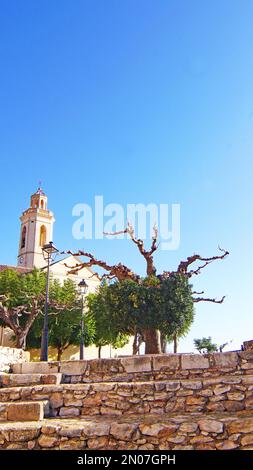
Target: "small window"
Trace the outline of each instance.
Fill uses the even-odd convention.
[[[43,210],[44,206],[44,202],[45,201],[41,200],[41,207]]]
[[[22,231],[21,240],[21,249],[25,248],[26,240],[26,226],[24,226]]]
[[[40,229],[40,246],[43,247],[46,243],[46,228],[43,224]]]

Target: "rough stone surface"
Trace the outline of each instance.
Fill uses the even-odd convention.
[[[86,372],[87,368],[87,361],[65,361],[61,363],[60,367],[60,371],[62,374],[69,375],[82,375]]]
[[[213,355],[215,366],[219,368],[228,367],[232,368],[237,366],[239,361],[238,354],[235,352],[226,352],[224,353],[216,353]]]
[[[38,442],[38,444],[43,448],[50,448],[55,447],[58,441],[58,438],[56,437],[43,434],[39,437]]]
[[[206,432],[221,433],[223,432],[223,423],[222,423],[219,421],[214,420],[210,419],[203,419],[198,422],[200,430]]]
[[[45,406],[43,402],[27,402],[25,403],[21,402],[16,403],[9,403],[7,407],[7,421],[38,421],[44,419],[44,406]]]
[[[180,366],[180,356],[176,354],[173,354],[169,355],[161,355],[153,356],[153,369],[156,370],[160,370],[164,368],[169,369],[178,369]]]
[[[209,359],[201,355],[190,355],[184,354],[186,355],[182,355],[181,359],[182,363],[182,369],[207,369],[209,366]]]
[[[121,358],[121,363],[124,369],[127,373],[133,373],[140,372],[151,371],[151,360],[150,356],[144,357],[146,356],[135,356],[131,357]]]
[[[0,373],[0,449],[49,449],[64,450],[97,449],[188,450],[217,450],[249,449],[253,447],[253,351],[218,353],[203,356],[188,354],[154,355],[85,361],[72,361],[44,363],[15,364],[11,367],[15,374]],[[36,419],[31,410],[38,408],[39,402],[48,401],[50,405],[50,419],[41,419],[29,423],[27,419]],[[7,421],[12,411],[14,421]],[[25,401],[31,408],[25,411]],[[18,417],[19,407],[22,412]]]
[[[252,418],[238,419],[235,421],[234,421],[228,425],[229,432],[232,434],[235,433],[242,433],[244,434],[253,432],[253,416]]]
[[[58,373],[59,371],[59,363],[57,362],[24,362],[20,364],[16,364],[16,363],[12,365],[12,370],[16,375],[16,373],[29,374],[45,374]]]
[[[131,440],[131,438],[134,432],[136,431],[137,427],[137,426],[132,424],[128,424],[122,423],[124,424],[118,423],[116,423],[111,425],[110,434],[117,439],[124,440]]]

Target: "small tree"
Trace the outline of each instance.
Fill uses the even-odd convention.
[[[50,292],[50,298],[54,300],[61,309],[56,313],[53,308],[49,308],[49,322],[48,326],[49,330],[49,345],[57,349],[57,360],[60,361],[63,353],[70,345],[79,345],[80,343],[81,330],[80,326],[82,311],[81,301],[77,291],[76,285],[70,280],[65,280],[63,286],[56,279],[51,285]],[[27,337],[27,345],[29,349],[34,348],[40,348],[41,334],[43,324],[43,317],[39,316],[34,323]],[[86,347],[92,344],[95,336],[95,323],[92,317],[89,313],[85,313],[84,332],[84,343]]]
[[[213,343],[212,344],[212,339],[210,336],[206,338],[204,337],[200,339],[194,339],[194,343],[195,347],[198,351],[198,352],[202,354],[216,352],[218,351],[218,347],[217,344]]]
[[[144,279],[141,284],[129,280],[102,285],[96,294],[91,297],[88,304],[89,311],[97,320],[97,325],[98,331],[101,331],[101,338],[107,338],[107,341],[113,344],[113,340],[117,339],[119,334],[129,336],[129,335],[152,336],[151,330],[157,330],[167,337],[170,337],[175,331],[179,331],[187,324],[191,324],[194,317],[194,312],[191,287],[187,279],[179,274],[175,274],[169,277],[159,279],[154,276]],[[153,352],[148,350],[147,346],[150,342],[146,343],[146,353]]]
[[[25,349],[26,343],[26,338],[29,331],[38,315],[43,313],[44,303],[45,299],[44,295],[46,282],[45,274],[35,269],[31,274],[22,275],[14,270],[6,269],[0,273],[0,321],[3,326],[8,326],[14,333],[16,340],[16,347]]]

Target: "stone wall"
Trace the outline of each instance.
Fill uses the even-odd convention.
[[[8,373],[10,370],[10,366],[14,363],[21,363],[27,361],[29,361],[30,356],[28,352],[23,351],[22,349],[18,349],[9,347],[1,347],[0,345],[0,372],[4,372]]]
[[[132,356],[113,359],[100,359],[85,361],[70,361],[43,363],[14,364],[12,370],[15,374],[20,373],[42,373],[46,374],[53,373],[62,373],[64,383],[79,383],[83,382],[87,383],[104,381],[109,382],[120,382],[158,380],[165,380],[173,378],[182,379],[192,379],[200,377],[204,378],[228,375],[242,375],[253,374],[253,351],[234,351],[236,352],[218,353],[204,355],[198,354],[175,354]]]
[[[252,416],[241,418],[237,416],[233,418],[219,415],[219,417],[184,416],[172,417],[168,419],[160,419],[158,423],[156,418],[151,417],[140,420],[136,418],[128,421],[122,419],[114,420],[76,420],[53,420],[35,423],[5,423],[1,425],[0,434],[0,449],[12,450],[17,449],[39,449],[64,450],[85,449],[89,450],[108,449],[113,449],[129,450],[133,449],[144,450],[231,450],[238,449],[253,450],[253,420]]]
[[[213,378],[192,380],[176,380],[139,382],[81,384],[35,385],[20,387],[0,388],[0,400],[1,404],[18,401],[49,400],[51,411],[50,415],[54,417],[96,416],[94,415],[111,416],[146,414],[188,413],[235,412],[245,410],[253,410],[253,376],[246,376]]]

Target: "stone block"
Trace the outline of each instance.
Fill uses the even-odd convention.
[[[180,355],[174,354],[170,354],[168,355],[157,355],[153,356],[153,369],[154,371],[158,371],[162,369],[167,369],[171,370],[178,369],[180,366]]]
[[[227,393],[228,400],[240,401],[244,400],[245,396],[243,393],[239,392],[231,392]]]
[[[72,417],[79,416],[80,414],[80,410],[78,408],[72,407],[61,407],[59,415],[62,417]]]
[[[62,450],[79,450],[84,448],[85,446],[85,445],[84,441],[81,441],[77,439],[68,439],[68,440],[64,442],[60,442],[59,449]]]
[[[238,401],[227,400],[223,402],[223,406],[224,405],[226,411],[233,412],[244,410],[245,406],[244,402]]]
[[[193,354],[182,354],[181,358],[182,364],[182,369],[205,369],[209,368],[209,360],[208,358],[201,355]]]
[[[107,392],[113,390],[115,388],[115,384],[113,383],[97,383],[92,385],[92,390],[96,391],[97,392]],[[121,387],[120,383],[119,385],[119,389]]]
[[[222,422],[212,419],[200,419],[198,422],[199,427],[201,431],[207,432],[216,433],[218,434],[223,432],[224,425]]]
[[[82,435],[85,437],[94,437],[109,436],[110,430],[110,424],[109,424],[105,422],[94,422],[90,421],[92,422],[85,422],[85,425],[82,426]]]
[[[247,341],[243,342],[243,345],[244,351],[249,351],[247,350],[253,351],[253,340],[249,340],[251,341]]]
[[[89,449],[98,450],[106,450],[108,447],[108,437],[104,436],[100,437],[94,438],[92,438],[88,440],[87,444]]]
[[[152,424],[140,424],[139,428],[142,434],[145,435],[159,437],[165,437],[168,435],[172,434],[177,430],[178,426],[176,423],[165,423],[167,424],[159,423],[154,423]]]
[[[58,408],[63,406],[63,393],[61,392],[55,392],[50,395],[50,404],[52,408]]]
[[[239,417],[234,421],[232,422],[227,425],[229,433],[231,434],[236,433],[244,433],[242,434],[252,433],[253,431],[253,417],[251,418],[244,418],[240,419]]]
[[[34,439],[39,436],[40,431],[40,427],[36,427],[36,425],[31,428],[29,428],[23,429],[22,425],[20,426],[19,424],[15,424],[15,429],[11,430],[9,433],[9,441],[12,442],[26,442],[30,441]]]
[[[168,381],[166,384],[166,389],[169,393],[170,392],[176,391],[180,389],[180,381]]]
[[[238,356],[240,357],[242,361],[247,361],[252,362],[253,360],[253,351],[251,350],[246,351],[238,352]]]
[[[144,357],[146,356],[133,356],[131,357],[121,358],[121,364],[127,373],[148,372],[152,370],[151,365],[151,358],[150,356]]]
[[[253,443],[253,434],[247,434],[246,436],[242,437],[241,441],[241,445],[243,446],[252,445]]]
[[[58,442],[58,438],[53,436],[50,436],[45,434],[41,434],[38,440],[38,444],[43,448],[52,448],[56,446]]]
[[[231,386],[230,385],[226,385],[220,384],[222,385],[218,385],[213,389],[214,393],[216,396],[221,395],[230,391],[231,390]]]
[[[186,381],[182,381],[182,385],[184,389],[197,390],[203,389],[202,388],[202,382],[200,381],[193,381],[190,380]]]
[[[57,362],[26,362],[28,363],[17,364],[13,364],[12,369],[14,374],[18,373],[25,374],[43,374],[58,373],[59,371],[59,363]]]
[[[45,408],[47,407],[47,403],[43,402],[34,401],[32,402],[25,402],[9,403],[7,407],[7,421],[41,421],[44,417]]]
[[[216,443],[216,448],[219,450],[233,450],[239,447],[239,444],[237,444],[234,442],[229,440],[226,440]]]
[[[232,368],[237,366],[239,362],[238,352],[225,352],[223,353],[217,353],[213,354],[213,356],[215,367],[219,368],[219,367],[223,368],[224,367]]]
[[[72,438],[76,437],[80,437],[82,434],[82,426],[75,427],[72,423],[72,425],[63,425],[60,430],[59,433],[60,436],[65,437]]]
[[[127,440],[131,440],[132,437],[138,426],[136,424],[120,423],[113,423],[110,430],[110,434],[117,439],[123,440],[123,441]]]
[[[41,382],[41,374],[5,374],[7,375],[2,375],[0,379],[3,387],[16,387],[29,385],[33,385],[40,384]]]
[[[198,428],[198,424],[193,422],[185,422],[180,425],[179,432],[186,433],[196,433],[196,432]]]
[[[62,381],[62,374],[60,373],[56,373],[52,374],[44,374],[41,376],[41,380],[43,384],[49,385],[60,385]]]
[[[81,376],[86,373],[88,363],[85,359],[84,361],[63,361],[60,365],[60,373],[64,374],[65,375],[77,375]]]

